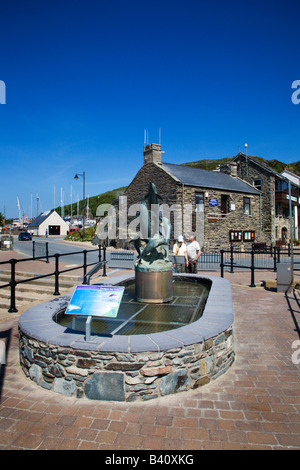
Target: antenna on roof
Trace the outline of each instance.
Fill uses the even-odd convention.
[[[246,167],[247,177],[248,175],[248,164],[247,153],[247,149],[248,145],[249,144],[245,143],[245,148],[246,162]]]
[[[37,218],[39,214],[39,199],[38,192],[36,197],[37,199]]]
[[[159,128],[159,145],[161,145],[161,128]]]
[[[145,129],[144,132],[144,145],[148,145],[149,140],[148,137],[148,130]]]

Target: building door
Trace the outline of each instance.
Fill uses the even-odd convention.
[[[58,225],[49,225],[48,230],[49,235],[60,235],[60,226]]]

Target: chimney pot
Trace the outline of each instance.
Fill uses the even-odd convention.
[[[153,143],[148,145],[144,146],[144,164],[149,163],[161,163],[161,146],[162,145]]]

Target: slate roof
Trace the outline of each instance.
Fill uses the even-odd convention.
[[[201,169],[183,165],[165,163],[161,163],[162,168],[181,183],[185,185],[203,188],[218,189],[236,192],[259,195],[261,193],[251,185],[244,182],[237,177],[233,177],[221,172]]]
[[[36,227],[39,226],[51,215],[52,211],[48,211],[41,213],[38,217],[33,220],[28,226],[28,228]]]

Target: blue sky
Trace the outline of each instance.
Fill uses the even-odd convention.
[[[0,56],[0,79],[6,83],[6,104],[0,106],[0,152],[1,170],[0,211],[10,217],[18,217],[17,196],[25,213],[30,216],[33,194],[33,217],[37,211],[36,194],[40,197],[39,210],[50,210],[54,203],[54,184],[56,205],[60,205],[60,194],[63,187],[65,204],[69,203],[72,183],[73,202],[82,196],[82,180],[73,180],[75,173],[86,172],[86,194],[92,196],[130,183],[143,163],[144,128],[148,130],[149,142],[158,142],[160,129],[164,162],[180,163],[202,159],[234,156],[248,144],[248,154],[277,159],[287,163],[300,160],[300,106],[292,103],[292,82],[300,79],[299,43],[300,31],[299,22],[300,4],[298,0],[247,0],[243,1],[161,0],[11,0],[1,3]]]

